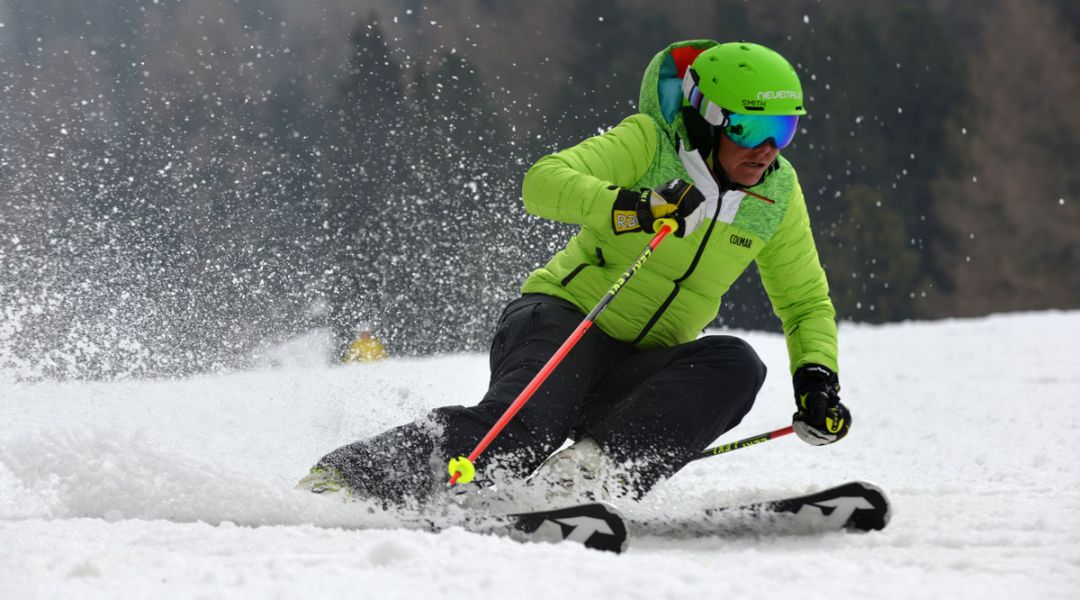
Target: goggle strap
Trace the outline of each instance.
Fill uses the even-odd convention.
[[[691,69],[687,69],[682,81],[682,90],[685,98],[694,109],[698,111],[709,124],[715,126],[719,126],[723,124],[725,120],[723,109],[705,97],[698,87],[696,79],[696,73]]]

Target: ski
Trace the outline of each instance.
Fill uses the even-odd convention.
[[[800,535],[842,530],[855,531],[881,530],[887,525],[891,516],[891,505],[882,489],[868,482],[854,481],[806,495],[733,507],[709,508],[694,516],[675,518],[653,518],[631,521],[629,525],[630,535],[676,537],[736,536],[751,535]]]
[[[724,537],[740,537],[758,535],[802,535],[844,530],[862,532],[884,529],[891,517],[891,506],[883,490],[867,482],[853,481],[805,495],[732,507],[708,508],[694,515],[625,519],[613,505],[601,502],[579,504],[561,508],[509,513],[471,512],[419,516],[398,521],[400,527],[438,532],[457,527],[473,533],[505,537],[521,542],[577,543],[591,549],[619,553],[626,550],[630,535],[677,538]]]
[[[430,517],[400,524],[405,527],[438,532],[454,527],[458,527],[473,533],[506,537],[522,542],[534,542],[555,543],[568,542],[577,543],[591,549],[620,553],[627,548],[627,527],[619,511],[607,503],[586,503],[561,508],[502,514],[477,512],[454,521],[446,515],[436,518]]]

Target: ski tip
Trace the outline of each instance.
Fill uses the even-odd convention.
[[[610,504],[598,502],[550,510],[545,510],[511,515],[518,520],[515,527],[526,534],[531,541],[558,543],[565,541],[575,542],[583,545],[587,548],[617,553],[623,553],[628,548],[628,536],[625,521],[617,509]]]
[[[892,512],[892,506],[883,488],[873,483],[861,480],[857,480],[845,485],[852,486],[857,486],[860,490],[858,494],[873,507],[854,510],[844,528],[850,531],[876,531],[884,529],[891,520]]]

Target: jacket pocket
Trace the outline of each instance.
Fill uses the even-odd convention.
[[[580,264],[576,267],[565,277],[561,280],[561,284],[564,288],[585,268],[590,264],[586,262]],[[606,262],[604,258],[602,250],[599,246],[595,248],[595,253],[597,257],[597,266],[601,267],[605,266]]]
[[[569,284],[584,268],[588,266],[588,263],[581,263],[570,272],[567,276],[562,279],[561,284],[564,287],[568,286]]]

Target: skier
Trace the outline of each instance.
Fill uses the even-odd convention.
[[[675,43],[654,56],[643,77],[638,112],[611,130],[539,160],[525,175],[522,200],[531,214],[581,226],[565,247],[524,281],[521,297],[504,307],[490,348],[491,386],[478,406],[443,406],[422,419],[345,446],[324,456],[298,486],[318,493],[338,491],[395,504],[424,503],[445,488],[447,458],[467,455],[652,237],[654,221],[662,217],[677,221],[676,238],[669,235],[476,464],[479,484],[520,480],[529,476],[553,498],[591,499],[642,495],[681,468],[748,413],[765,378],[766,367],[746,341],[726,335],[698,336],[719,312],[721,297],[753,260],[785,333],[796,401],[793,426],[799,438],[813,445],[830,444],[846,436],[852,419],[839,397],[835,313],[813,240],[804,199],[793,166],[778,153],[791,142],[804,109],[801,85],[793,67],[775,51],[756,44],[694,40]],[[569,438],[575,443],[553,455]]]

